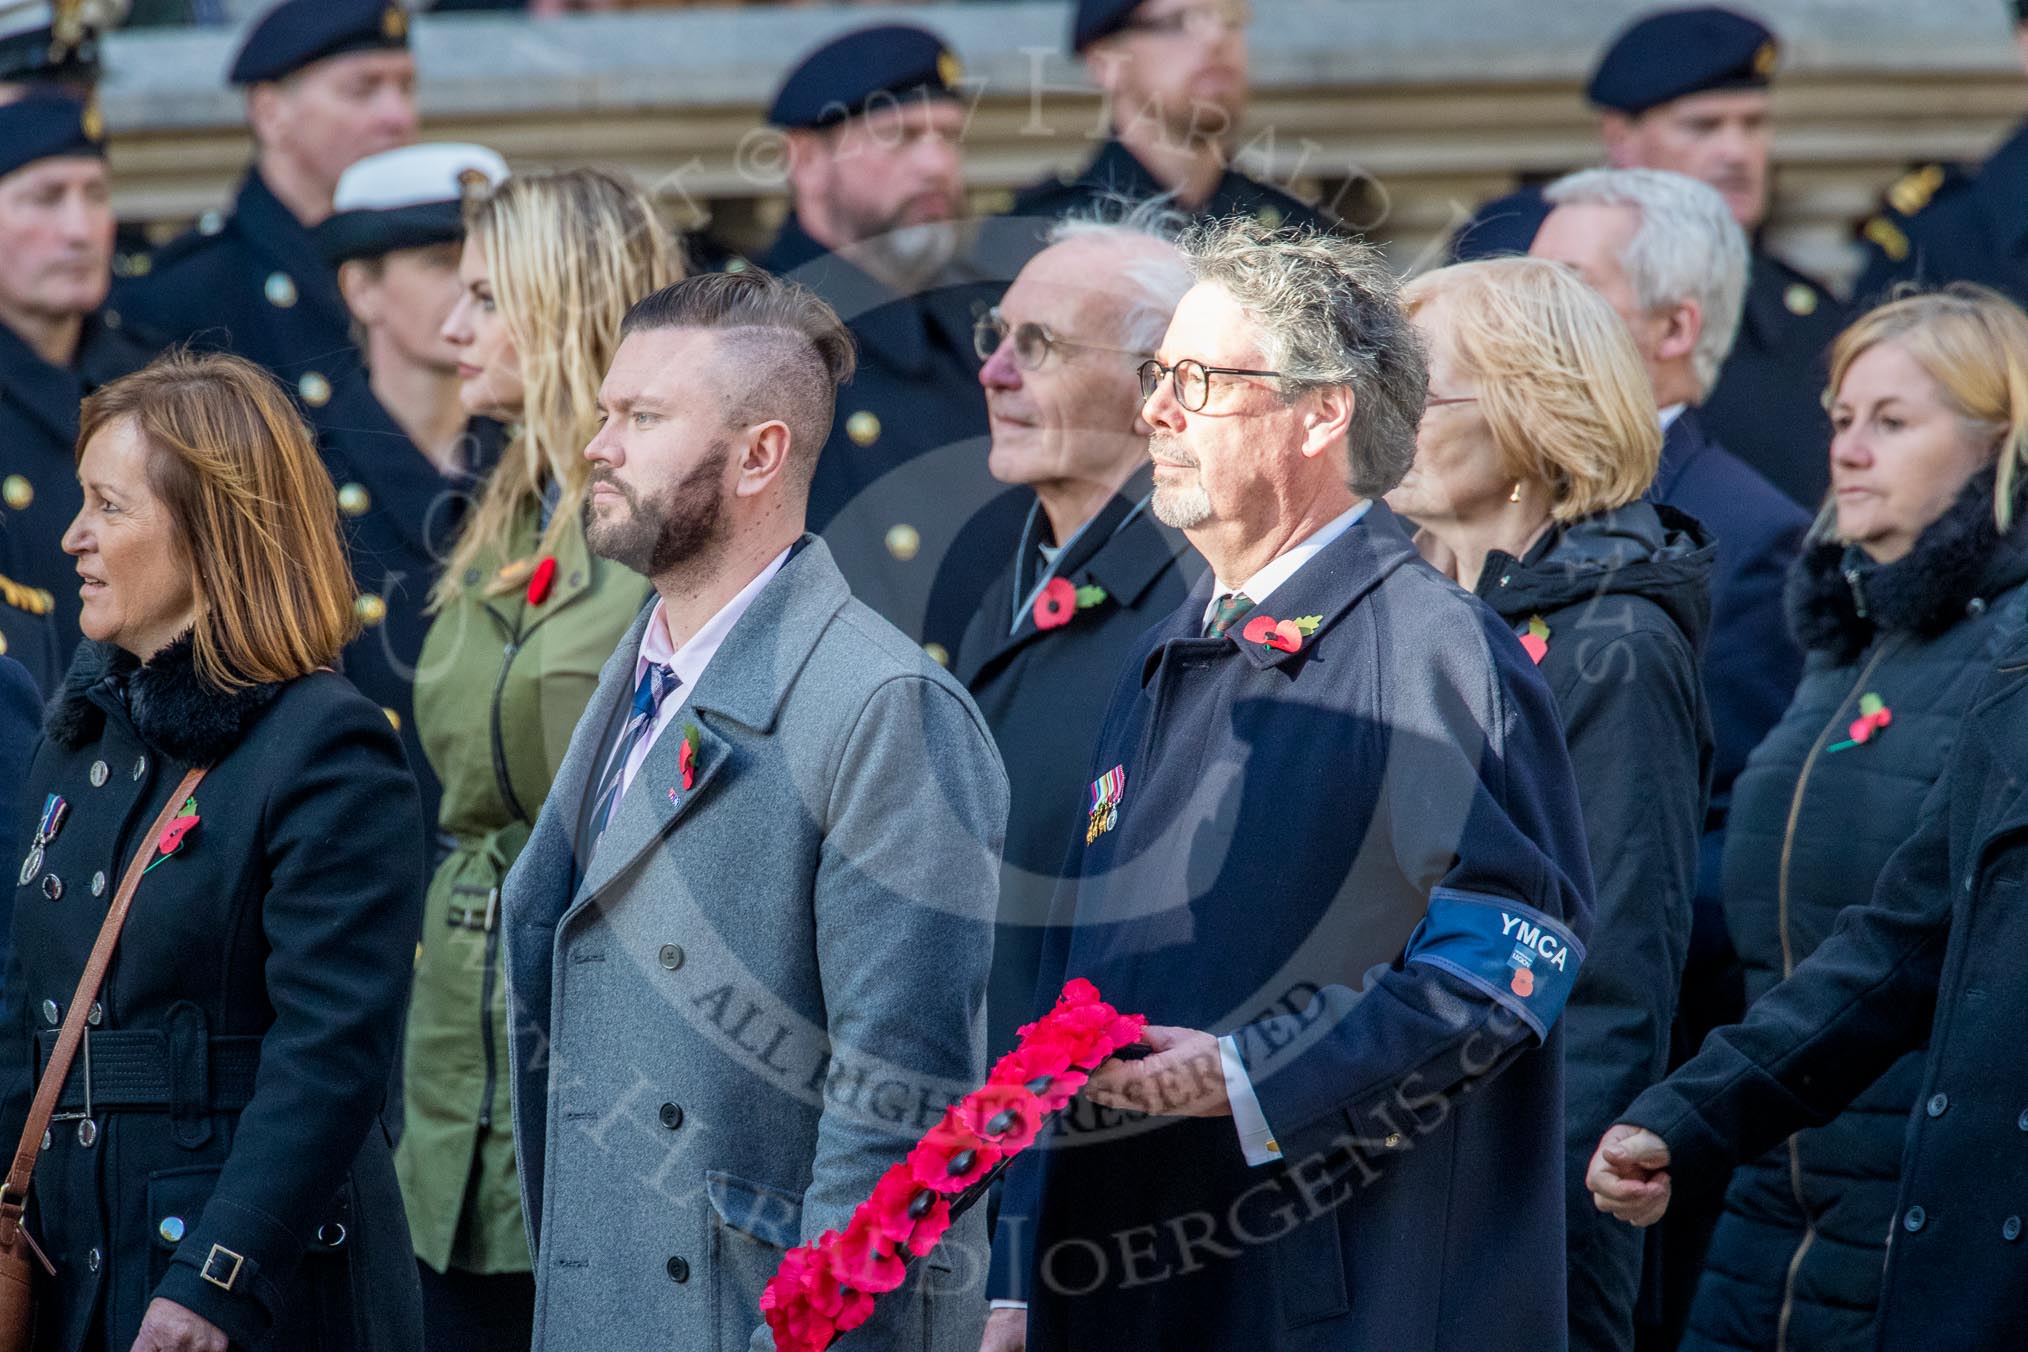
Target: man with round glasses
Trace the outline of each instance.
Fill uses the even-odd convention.
[[[1025,1275],[1026,1316],[1004,1307],[990,1315],[984,1348],[1400,1348],[1560,1347],[1565,1339],[1561,1008],[1583,963],[1593,885],[1562,728],[1548,689],[1505,623],[1426,564],[1381,499],[1410,466],[1428,385],[1422,353],[1377,250],[1332,233],[1273,231],[1241,218],[1197,228],[1181,244],[1194,278],[1145,370],[1154,517],[1183,533],[1211,567],[1183,604],[1133,645],[1119,674],[1089,766],[1090,789],[1059,808],[1077,832],[1045,934],[1036,998],[1080,977],[1148,1019],[1144,1058],[1110,1061],[1090,1077],[1079,1114],[1012,1163],[994,1247],[1006,1270]]]
[[[1248,99],[1248,53],[1246,31],[1253,14],[1246,0],[1076,0],[1070,44],[1105,97],[1113,134],[1075,176],[1049,178],[1017,194],[1010,216],[1050,220],[1066,217],[1113,199],[1139,201],[1165,195],[1180,211],[1204,219],[1246,214],[1271,227],[1285,223],[1327,225],[1327,217],[1281,187],[1254,180],[1230,166]]]
[[[1009,771],[1011,801],[988,1010],[988,1046],[1011,1048],[1034,995],[1040,931],[1066,852],[1083,825],[1067,820],[1061,804],[1079,799],[1089,778],[1086,765],[1115,675],[1139,634],[1181,602],[1202,566],[1180,533],[1160,525],[1146,510],[1151,479],[1133,365],[1154,348],[1190,278],[1159,217],[1144,213],[1123,224],[1063,223],[1052,233],[1053,243],[1021,269],[1000,305],[981,318],[975,332],[991,430],[988,466],[995,479],[1017,489],[1025,518],[1017,546],[999,556],[1000,570],[966,633],[953,666],[986,717]]]

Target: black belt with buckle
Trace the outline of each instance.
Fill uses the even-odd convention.
[[[185,1069],[184,1095],[177,1095],[177,1068],[171,1056],[168,1033],[160,1030],[88,1030],[57,1104],[58,1111],[95,1114],[102,1111],[169,1110],[181,1104],[219,1112],[241,1112],[252,1100],[262,1038],[255,1036],[228,1036],[207,1038],[203,1086],[191,1086],[196,1067]],[[59,1031],[47,1029],[36,1034],[38,1081],[54,1049]]]

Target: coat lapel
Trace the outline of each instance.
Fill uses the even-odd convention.
[[[622,876],[680,823],[713,785],[737,772],[734,728],[761,735],[772,733],[780,707],[832,618],[850,599],[849,589],[822,541],[808,534],[731,630],[682,707],[654,743],[592,855],[570,911],[576,912]],[[619,673],[609,668],[598,701],[608,719],[616,715],[618,699],[632,688],[633,662],[646,621],[644,614],[621,651],[630,658]],[[694,726],[697,745],[691,788],[681,788],[680,755],[686,731]],[[597,767],[583,767],[568,788],[579,804],[590,791]],[[590,734],[594,750],[605,742],[603,721]],[[567,788],[559,776],[557,791]]]

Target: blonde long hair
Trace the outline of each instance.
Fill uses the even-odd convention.
[[[504,551],[518,518],[552,482],[559,486],[558,499],[537,551],[551,555],[579,515],[589,468],[581,453],[597,430],[597,392],[619,344],[622,319],[633,302],[683,276],[681,251],[648,196],[621,175],[590,167],[515,175],[466,206],[467,238],[485,249],[493,296],[517,352],[525,398],[519,428],[490,476],[431,596],[435,609],[463,593],[463,576],[482,555]],[[513,580],[495,576],[485,583],[488,592],[512,589]]]
[[[1440,299],[1453,300],[1442,342],[1479,381],[1479,406],[1502,458],[1504,475],[1547,485],[1553,493],[1552,517],[1563,524],[1631,503],[1647,490],[1659,467],[1662,438],[1650,383],[1631,337],[1612,306],[1562,264],[1531,258],[1501,258],[1457,264],[1423,275],[1404,288],[1404,304],[1411,316]]]
[[[2011,528],[2016,473],[2028,453],[2028,314],[2000,293],[1976,284],[1958,281],[1936,291],[1902,295],[1872,309],[1845,328],[1833,342],[1824,405],[1829,410],[1850,367],[1863,353],[1883,343],[1898,343],[1937,384],[1945,400],[1964,421],[1995,439],[1997,454],[1994,519],[2002,534]]]

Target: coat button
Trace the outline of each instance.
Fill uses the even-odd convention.
[[[99,1027],[103,1021],[103,1009],[100,1002],[94,1001],[90,1006],[87,1013],[86,1022],[88,1026]]]
[[[89,772],[90,783],[95,788],[104,786],[109,778],[109,766],[102,760],[97,760],[92,765]]]
[[[660,1120],[665,1127],[672,1130],[679,1128],[682,1124],[684,1117],[683,1111],[680,1106],[673,1103],[664,1103],[661,1107],[659,1112]]]
[[[868,447],[878,440],[882,430],[880,419],[869,410],[859,410],[850,415],[846,421],[845,428],[848,438],[859,447]]]
[[[1949,1101],[1946,1094],[1940,1092],[1935,1094],[1927,1101],[1926,1108],[1927,1113],[1931,1118],[1940,1117],[1947,1110]]]
[[[181,1217],[172,1215],[163,1218],[158,1226],[158,1233],[162,1239],[170,1243],[180,1243],[186,1232],[185,1223]]]
[[[0,482],[0,501],[4,501],[6,506],[16,511],[23,511],[33,502],[35,495],[33,485],[24,475],[13,474],[6,477],[4,482]]]
[[[2017,1118],[2017,1128],[2024,1132],[2028,1132],[2028,1109],[2024,1109]]]
[[[137,758],[131,772],[132,779],[137,782],[144,778],[148,764],[147,759],[144,755]]]
[[[664,944],[659,951],[659,962],[667,970],[675,970],[681,967],[685,960],[685,952],[680,946],[673,944]],[[2024,1114],[2024,1119],[2028,1119],[2028,1114]]]
[[[343,1245],[347,1237],[346,1227],[340,1222],[331,1221],[320,1225],[316,1233],[316,1239],[329,1248],[337,1248]]]
[[[1926,1223],[1926,1215],[1923,1208],[1918,1205],[1908,1208],[1903,1219],[1903,1228],[1911,1234],[1920,1231]]]
[[[86,1258],[86,1265],[89,1272],[96,1273],[100,1269],[102,1262],[102,1254],[100,1249],[95,1246],[89,1249]]]
[[[386,618],[387,606],[383,598],[376,594],[364,593],[357,597],[354,608],[356,616],[363,625],[370,627],[378,625]]]
[[[364,486],[355,482],[348,482],[338,489],[337,504],[344,515],[355,518],[364,515],[371,507],[371,495]]]
[[[948,668],[950,664],[950,655],[947,649],[942,645],[934,642],[924,644],[924,651],[927,656],[941,667]]]
[[[1812,314],[1818,308],[1818,296],[1814,289],[1804,283],[1792,283],[1784,292],[1784,305],[1791,313],[1800,317]]]
[[[81,1147],[88,1149],[95,1145],[99,1132],[96,1122],[92,1119],[87,1118],[79,1121],[76,1134],[78,1142]]]
[[[91,892],[94,897],[98,897],[104,894],[107,883],[106,874],[102,871],[96,871],[93,876],[91,884]]]
[[[921,541],[919,530],[906,523],[897,523],[886,532],[884,539],[886,550],[898,561],[907,562],[915,558],[920,549]]]
[[[2022,1220],[2019,1215],[2009,1217],[2003,1222],[2002,1235],[2005,1240],[2011,1242],[2019,1240],[2022,1230]]]
[[[678,1256],[669,1258],[666,1265],[666,1270],[670,1279],[680,1284],[687,1282],[690,1274],[689,1265],[684,1258]]]
[[[52,901],[60,900],[63,894],[64,886],[60,878],[53,874],[46,874],[43,879],[41,888],[46,898]]]
[[[61,1022],[59,1005],[52,999],[45,999],[41,1006],[41,1012],[46,1023],[51,1026],[56,1026]]]
[[[196,224],[197,232],[204,237],[215,236],[223,230],[225,222],[223,214],[216,209],[202,213]]]
[[[314,371],[304,372],[298,381],[298,392],[304,403],[311,408],[319,408],[328,403],[331,397],[332,389],[328,379],[320,373]]]
[[[1391,1132],[1384,1138],[1383,1145],[1390,1150],[1400,1149],[1402,1143],[1402,1138],[1400,1134]]]
[[[297,299],[297,289],[291,277],[286,272],[276,271],[269,275],[264,284],[264,294],[269,303],[277,308],[288,308],[293,306]]]
[[[48,1150],[52,1147],[53,1141],[53,1136],[51,1130],[45,1130],[42,1137],[41,1148],[44,1152]]]

